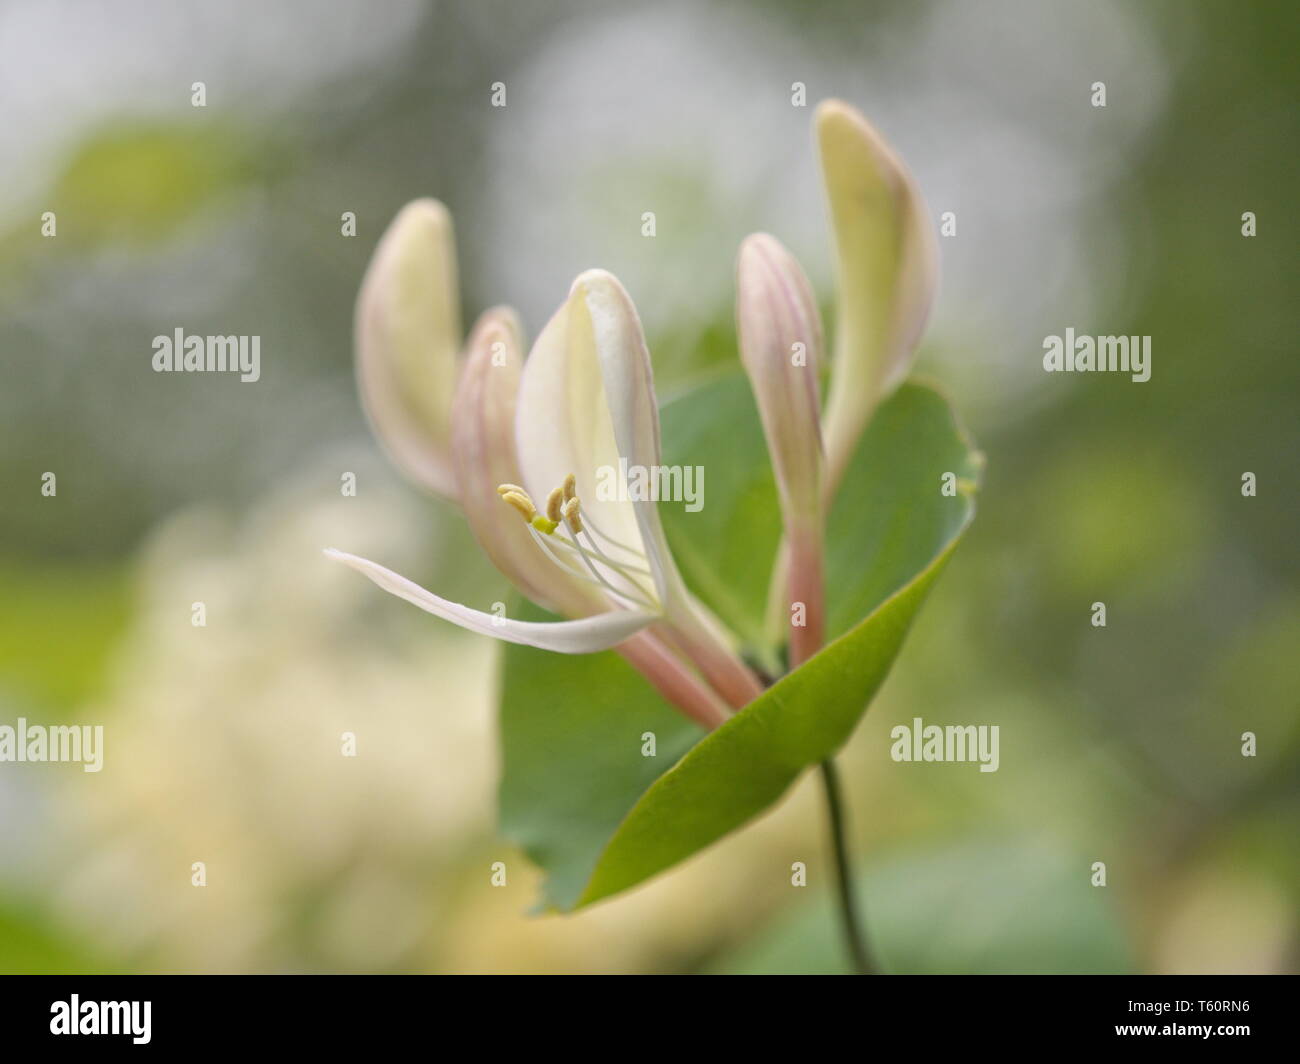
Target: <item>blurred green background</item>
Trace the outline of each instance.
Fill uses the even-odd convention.
[[[809,129],[812,103],[840,95],[866,112],[909,162],[934,214],[957,214],[919,370],[943,382],[989,459],[979,516],[843,762],[873,941],[891,971],[1294,972],[1300,965],[1300,750],[1295,479],[1299,371],[1295,355],[1296,13],[1294,4],[1072,3],[557,3],[117,3],[94,8],[8,0],[0,12],[0,607],[0,720],[105,725],[105,769],[0,763],[0,971],[835,971],[843,966],[822,885],[791,888],[788,867],[826,848],[815,780],[773,814],[654,883],[576,917],[530,917],[536,875],[494,832],[494,649],[389,600],[319,558],[327,544],[372,556],[448,594],[499,595],[456,517],[397,478],[368,436],[352,386],[350,309],[369,254],[388,220],[409,198],[437,195],[456,217],[466,318],[497,302],[517,305],[533,335],[583,267],[611,268],[637,299],[666,394],[734,358],[732,261],[741,237],[765,228],[793,248],[829,301],[829,250]],[[889,728],[911,720],[1001,725],[1001,770],[890,762]],[[1070,326],[1080,333],[1152,335],[1152,380],[1043,374],[1042,338]],[[262,380],[151,372],[151,339],[175,330],[262,336]],[[338,757],[339,732],[361,734],[360,757]],[[511,868],[506,889],[487,886],[495,860]],[[190,626],[192,602],[206,602],[208,627]],[[1107,603],[1108,627],[1091,627],[1092,602]],[[810,108],[791,106],[793,82],[806,83]],[[1242,732],[1258,735],[1258,757],[1241,757]],[[207,863],[208,887],[190,886],[194,861]],[[1090,886],[1092,862],[1106,862],[1107,886]],[[357,473],[357,497],[340,495],[342,473]],[[1106,82],[1107,107],[1090,106],[1093,82]],[[493,82],[506,84],[507,107],[489,105]],[[656,212],[656,238],[640,236],[645,210]],[[1242,237],[1242,212],[1255,212],[1259,234]]]

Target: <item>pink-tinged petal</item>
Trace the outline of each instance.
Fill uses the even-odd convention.
[[[821,648],[823,638],[824,594],[822,567],[822,490],[823,460],[817,375],[822,355],[822,335],[817,307],[809,283],[794,257],[776,240],[765,234],[755,234],[742,243],[737,266],[737,320],[741,357],[751,381],[772,460],[782,507],[786,540],[774,577],[773,592],[790,627],[791,664],[796,667]]]
[[[827,493],[833,491],[873,409],[906,375],[933,301],[937,278],[937,246],[922,194],[901,161],[860,112],[839,100],[827,100],[816,109],[816,128],[836,253],[837,321],[831,386],[826,409]]]
[[[795,669],[823,648],[825,634],[825,598],[823,565],[824,551],[821,529],[805,525],[787,526],[786,553],[783,558],[789,562],[786,577],[786,600],[789,629],[789,654],[791,667]]]
[[[497,486],[521,483],[515,440],[515,418],[522,359],[522,340],[517,316],[509,308],[494,308],[481,315],[466,346],[465,360],[453,407],[452,448],[460,503],[476,539],[497,568],[525,595],[550,611],[571,617],[582,617],[610,609],[603,597],[553,560],[538,545],[525,522],[501,499]]]
[[[458,355],[461,339],[457,267],[451,219],[444,205],[425,198],[408,204],[393,220],[376,248],[361,287],[356,310],[355,337],[358,382],[364,408],[376,435],[398,465],[417,482],[441,496],[455,498],[456,486],[450,450],[451,409],[458,373]]]
[[[763,686],[754,673],[738,656],[731,635],[710,611],[688,592],[665,618],[664,635],[666,641],[686,655],[729,704],[738,709],[747,705],[762,694]]]
[[[399,575],[371,561],[329,548],[325,554],[365,575],[381,588],[429,613],[469,630],[508,642],[531,646],[560,653],[574,654],[591,653],[615,647],[657,619],[653,614],[627,610],[615,610],[580,619],[555,622],[524,622],[476,610],[440,597]]]
[[[635,634],[617,648],[617,652],[639,671],[662,696],[686,715],[711,731],[731,716],[731,708],[691,667],[649,629]]]
[[[787,522],[816,521],[820,510],[820,485],[823,461],[818,374],[822,358],[822,332],[820,318],[810,284],[795,258],[772,236],[755,233],[742,243],[737,262],[737,319],[740,353],[752,386],[765,433]]]

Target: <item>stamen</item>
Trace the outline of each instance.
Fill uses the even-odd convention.
[[[563,517],[561,508],[564,500],[564,493],[562,488],[557,488],[552,491],[548,497],[546,505],[546,514],[549,519],[558,525],[561,521]]]
[[[562,514],[576,534],[584,531],[580,515],[580,500],[575,496],[570,496],[562,507]],[[565,490],[569,488],[569,483],[566,479]]]
[[[645,590],[637,582],[621,573],[641,594],[636,596],[625,590],[615,588],[597,569],[588,552],[584,550],[570,531],[569,533],[574,547],[578,552],[591,574],[599,584],[612,593],[651,609],[655,608],[652,600],[645,594]]]
[[[574,549],[585,555],[586,551],[579,537],[585,533],[587,542],[591,548],[606,565],[648,597],[652,597],[652,593],[630,573],[634,572],[651,576],[649,568],[615,561],[607,555],[591,535],[583,527],[580,515],[580,501],[576,496],[563,506],[563,515],[571,534]]]
[[[569,473],[560,487],[553,490],[546,500],[545,513],[540,513],[526,490],[518,485],[503,483],[496,488],[501,498],[525,519],[534,538],[551,560],[581,579],[601,588],[619,601],[652,610],[656,608],[654,592],[638,577],[651,577],[649,568],[626,561],[616,563],[596,540],[597,529],[593,522],[584,523],[580,499],[576,494],[576,476]],[[643,552],[603,535],[607,543],[624,551],[639,562],[646,562]],[[586,572],[575,569],[557,550],[557,546],[581,559]],[[627,586],[617,588],[605,574],[604,570],[617,575]],[[568,538],[558,538],[553,535],[562,524]]]
[[[503,492],[501,496],[504,502],[516,509],[526,521],[531,522],[537,515],[537,511],[530,498],[522,490],[510,490]]]
[[[644,576],[649,576],[651,571],[639,566],[630,566],[626,563],[613,561],[602,553],[598,559],[630,583],[642,587],[633,576],[628,575],[636,572]],[[574,542],[570,536],[568,540],[552,539],[551,543],[562,548],[571,554],[581,555],[589,553],[581,541]]]
[[[635,581],[628,573],[637,573],[649,576],[650,572],[647,568],[615,562],[601,554],[600,559],[621,576],[630,581]],[[581,555],[587,553],[587,549],[583,547],[580,540],[576,545],[571,539],[562,539],[553,537],[551,541],[552,545],[557,546],[572,555]]]
[[[618,563],[609,557],[596,541],[591,532],[585,529],[580,515],[581,507],[580,499],[575,494],[569,495],[577,481],[571,473],[565,480],[563,488],[567,496],[560,515],[572,531],[577,549],[582,550],[581,542],[577,537],[585,532],[589,544],[605,563],[648,595],[649,591],[627,574],[626,569],[651,576],[650,568],[624,563]],[[643,555],[627,547],[628,552],[640,559]]]
[[[589,531],[585,531],[586,538],[592,549],[606,564],[627,579],[641,586],[634,578],[627,576],[628,572],[634,572],[650,576],[652,571],[646,566],[636,565],[626,562],[618,562],[608,556],[596,541]]]
[[[587,511],[585,522],[589,536],[598,536],[611,547],[621,550],[638,559],[644,559],[644,552],[637,548],[625,544],[604,532]]]
[[[568,565],[562,557],[556,553],[555,547],[569,548],[569,544],[562,540],[556,540],[552,538],[545,538],[537,532],[533,531],[533,537],[539,545],[552,561],[569,571],[575,576],[590,582],[590,578],[584,573],[578,572]]]
[[[601,588],[626,603],[652,610],[656,608],[653,602],[614,587],[601,577],[585,554],[579,548],[578,552],[586,563],[591,575],[573,569],[557,556],[554,549],[557,545],[574,551],[574,546],[562,540],[546,539],[534,531],[533,536],[540,546],[545,550],[555,563],[563,566],[577,578]]]

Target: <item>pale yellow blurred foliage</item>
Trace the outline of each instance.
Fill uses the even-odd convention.
[[[1272,974],[1288,972],[1288,949],[1297,932],[1295,909],[1282,883],[1259,876],[1254,868],[1247,874],[1217,862],[1196,867],[1172,887],[1172,896],[1157,933],[1154,970],[1157,974]]]
[[[833,873],[823,826],[817,817],[820,794],[815,777],[806,777],[787,800],[757,822],[640,887],[571,915],[531,915],[541,877],[520,854],[501,854],[509,873],[507,887],[469,891],[461,920],[450,932],[445,961],[448,970],[475,973],[530,973],[552,971],[624,974],[689,970],[691,963],[755,933],[778,906],[799,902],[819,883],[824,887]],[[807,888],[791,884],[791,865],[798,860],[808,866]],[[489,883],[486,864],[480,882]]]
[[[495,770],[491,734],[494,662],[490,645],[378,600],[371,587],[322,557],[320,548],[339,542],[416,567],[436,546],[409,495],[369,491],[354,499],[319,491],[320,479],[283,491],[236,527],[210,511],[181,514],[156,533],[141,559],[139,617],[118,664],[108,704],[86,708],[85,719],[105,723],[105,770],[70,781],[59,809],[74,839],[57,879],[57,903],[91,936],[158,966],[203,970],[384,967],[404,963],[442,918],[445,873],[460,851],[488,830]],[[207,886],[191,886],[191,865],[206,864]],[[191,624],[193,602],[206,606],[206,627]],[[342,756],[346,732],[355,734],[357,757]]]

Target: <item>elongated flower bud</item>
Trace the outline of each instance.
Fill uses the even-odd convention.
[[[818,370],[822,356],[822,329],[811,287],[796,260],[777,240],[766,234],[754,234],[741,245],[737,267],[737,320],[741,357],[752,385],[773,464],[787,537],[788,565],[785,584],[792,617],[790,637],[793,663],[798,664],[821,648],[825,596],[822,585],[822,498],[823,454],[820,421]]]
[[[392,222],[376,249],[362,285],[356,311],[355,336],[358,381],[363,405],[377,437],[404,471],[423,486],[444,497],[456,498],[456,484],[450,450],[451,410],[458,374],[458,353],[461,343],[457,264],[450,215],[441,203],[427,198],[407,204]]]
[[[756,233],[742,243],[737,262],[737,322],[741,357],[753,389],[770,450],[783,507],[790,521],[814,520],[820,509],[822,450],[818,375],[823,345],[820,318],[809,282],[794,257],[772,236]]]
[[[816,110],[816,131],[836,254],[837,319],[831,386],[826,409],[827,493],[832,493],[875,406],[906,376],[933,300],[937,275],[937,253],[933,232],[921,194],[901,161],[857,109],[837,100],[826,100]]]

